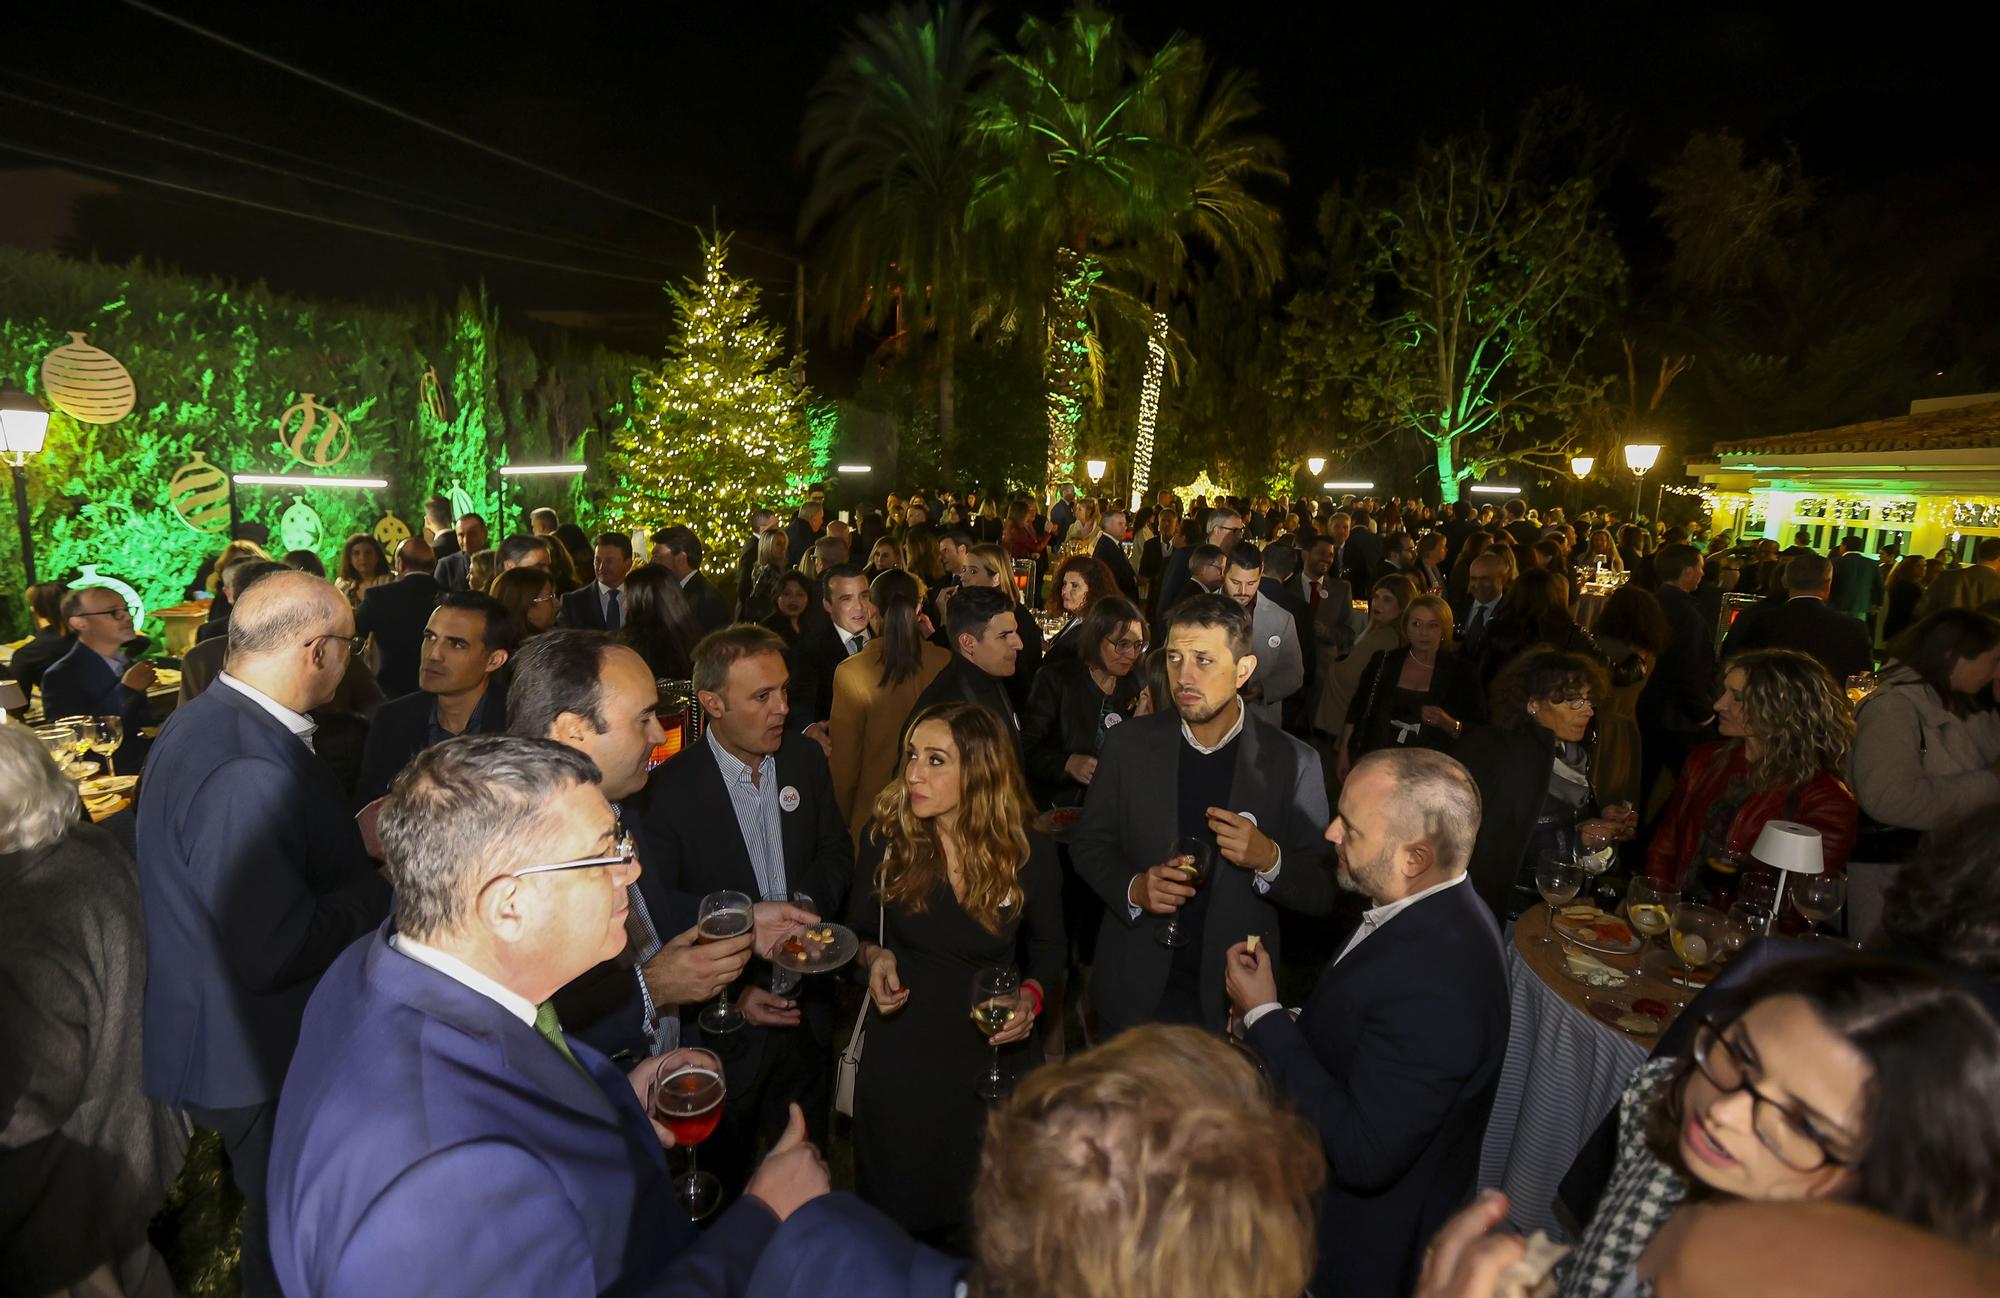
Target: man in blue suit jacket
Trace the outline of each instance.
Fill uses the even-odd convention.
[[[62,598],[61,615],[76,637],[68,651],[44,672],[41,682],[45,718],[52,720],[75,715],[121,717],[125,738],[119,751],[126,757],[126,774],[138,772],[152,742],[141,735],[141,728],[153,725],[148,689],[155,683],[154,667],[145,662],[131,662],[120,650],[135,634],[129,607],[118,593],[98,586],[68,590]]]
[[[503,733],[506,728],[506,677],[500,674],[516,649],[512,619],[503,605],[491,595],[466,592],[446,594],[432,613],[423,634],[420,690],[380,705],[372,716],[355,788],[354,804],[359,808],[384,795],[397,775],[420,750],[462,733]]]
[[[357,632],[374,637],[378,665],[377,678],[388,698],[399,697],[418,688],[421,636],[429,615],[447,589],[432,574],[432,552],[426,544],[412,537],[397,547],[398,579],[366,591],[356,614]]]
[[[826,1172],[797,1113],[742,1199],[697,1238],[660,1151],[666,1133],[650,1125],[641,1100],[656,1076],[708,1058],[672,1051],[626,1074],[583,1040],[567,1038],[550,997],[561,985],[624,947],[628,888],[639,869],[587,756],[549,740],[467,735],[422,753],[380,815],[381,838],[399,884],[396,919],[343,954],[316,991],[283,1097],[270,1165],[273,1249],[284,1290],[295,1298],[532,1294],[544,1298],[608,1294],[717,1295],[739,1293],[778,1222],[827,1188]]]
[[[1415,1287],[1425,1247],[1449,1217],[1470,1199],[1507,1041],[1510,1007],[1500,934],[1465,872],[1480,820],[1479,792],[1462,766],[1443,754],[1410,748],[1371,754],[1357,764],[1342,790],[1339,813],[1326,834],[1338,852],[1340,883],[1375,903],[1323,976],[1295,1022],[1278,1004],[1269,955],[1240,941],[1226,954],[1229,1000],[1271,1078],[1320,1136],[1329,1179],[1318,1210],[1319,1265],[1310,1291],[1318,1298],[1401,1298]]]
[[[339,779],[312,749],[315,725],[306,713],[332,699],[352,655],[353,615],[345,599],[325,579],[291,570],[266,577],[244,593],[231,620],[227,668],[212,686],[168,718],[140,794],[136,839],[148,947],[144,1026],[144,1090],[155,1100],[187,1109],[197,1122],[222,1134],[235,1182],[244,1194],[243,1293],[276,1295],[264,1225],[264,1180],[275,1105],[310,996],[321,974],[350,942],[377,926],[389,911],[390,889],[370,867]]]

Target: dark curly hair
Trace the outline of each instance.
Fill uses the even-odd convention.
[[[1526,709],[1530,701],[1571,698],[1587,693],[1594,703],[1601,704],[1609,691],[1608,681],[1600,664],[1585,656],[1556,650],[1545,644],[1529,648],[1503,667],[1490,688],[1490,714],[1496,727],[1509,730],[1523,729],[1533,723]]]

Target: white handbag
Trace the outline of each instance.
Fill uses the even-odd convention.
[[[852,1118],[854,1111],[854,1091],[865,1043],[865,1028],[872,1001],[872,991],[864,990],[864,1000],[849,1040],[838,1057],[835,1084],[834,1106],[837,1113]],[[886,914],[884,905],[878,912],[878,943],[886,950]]]

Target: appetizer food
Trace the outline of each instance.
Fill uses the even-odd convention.
[[[1614,988],[1624,986],[1631,976],[1586,952],[1573,950],[1565,953],[1565,960],[1568,972],[1572,978],[1589,986],[1604,988]]]

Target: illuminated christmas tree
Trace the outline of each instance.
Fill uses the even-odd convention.
[[[759,292],[751,283],[731,277],[726,269],[727,238],[704,242],[704,273],[681,290],[668,289],[676,307],[676,330],[660,370],[639,378],[633,421],[615,447],[624,487],[615,509],[624,526],[650,528],[679,521],[693,529],[711,554],[733,556],[754,507],[767,506],[786,512],[794,484],[810,478],[814,457],[804,418],[810,393],[790,372],[781,331],[758,315]]]

